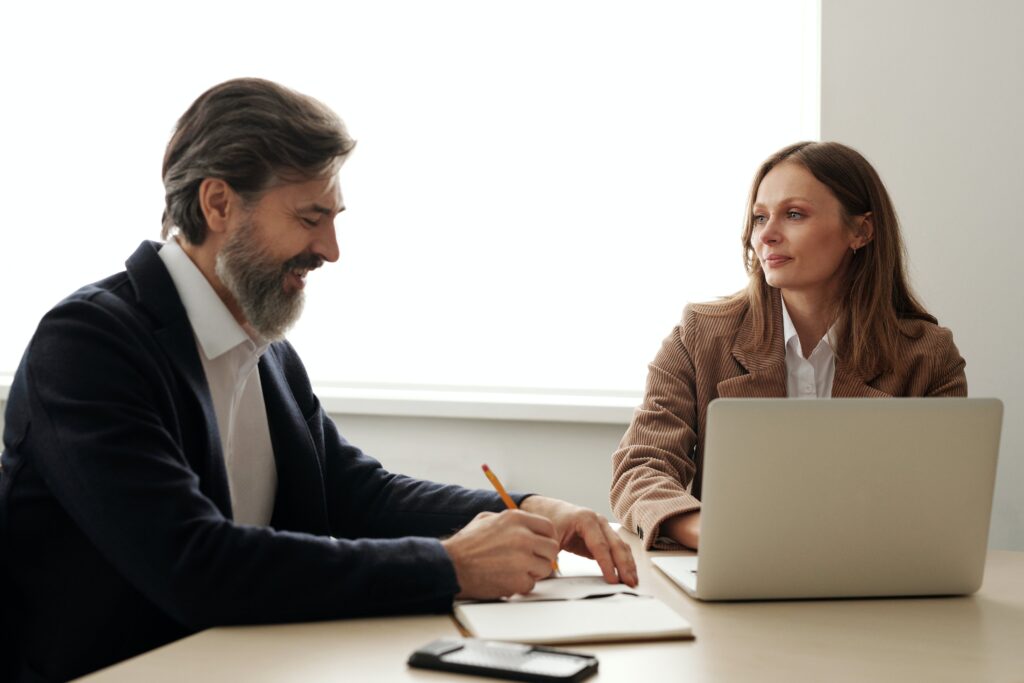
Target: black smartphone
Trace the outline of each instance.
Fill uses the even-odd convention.
[[[532,645],[466,638],[441,638],[430,643],[413,652],[408,661],[408,666],[522,681],[543,682],[574,682],[584,680],[597,672],[599,662],[594,656]]]

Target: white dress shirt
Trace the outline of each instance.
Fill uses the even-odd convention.
[[[831,398],[835,371],[835,362],[833,350],[828,338],[828,333],[821,339],[808,358],[803,356],[800,341],[783,299],[782,304],[785,350],[785,360],[787,371],[787,395],[791,398]]]
[[[248,331],[238,323],[202,273],[173,237],[160,249],[159,254],[170,274],[191,324],[212,398],[228,477],[234,520],[237,524],[268,525],[272,515],[276,493],[277,474],[257,363],[268,346],[250,327]]]

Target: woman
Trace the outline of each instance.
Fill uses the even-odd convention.
[[[858,152],[836,142],[801,142],[780,150],[761,165],[752,185],[742,243],[750,281],[747,289],[721,302],[688,306],[649,368],[645,397],[613,458],[612,508],[624,525],[644,537],[646,547],[698,546],[705,419],[709,402],[718,397],[794,397],[967,396],[965,365],[948,331],[915,299],[907,283],[903,242],[892,203],[875,170]]]

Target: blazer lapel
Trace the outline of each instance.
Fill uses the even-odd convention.
[[[717,388],[719,397],[740,397],[785,398],[787,394],[787,379],[784,348],[782,344],[781,327],[782,323],[781,300],[777,292],[773,292],[772,307],[772,335],[766,344],[758,339],[749,308],[744,314],[731,350],[733,358],[748,373],[718,382]]]
[[[233,518],[226,468],[212,399],[198,352],[192,328],[173,282],[158,254],[159,244],[147,241],[142,243],[126,263],[126,271],[134,286],[139,303],[156,321],[154,336],[164,351],[170,363],[199,407],[203,418],[202,431],[206,448],[206,458],[200,458],[192,454],[185,454],[194,467],[199,468],[201,487],[227,518]],[[182,428],[191,429],[192,425],[184,424]]]
[[[876,389],[868,383],[876,378],[872,377],[865,380],[844,362],[837,358],[835,374],[833,382],[832,398],[888,398],[892,395]]]
[[[273,345],[263,356],[259,364],[260,377],[278,476],[278,484],[271,524],[274,528],[326,535],[330,534],[323,468],[314,438],[292,393]]]

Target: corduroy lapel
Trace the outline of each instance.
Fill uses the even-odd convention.
[[[833,382],[832,398],[858,398],[862,397],[877,398],[888,398],[892,395],[874,388],[867,383],[875,377],[870,378],[866,381],[844,362],[837,358],[835,374]]]
[[[782,344],[782,323],[781,300],[777,292],[773,291],[771,312],[773,336],[767,343],[760,343],[749,309],[744,311],[731,351],[734,358],[748,373],[722,381],[717,385],[718,395],[722,397],[744,397],[785,398],[787,394],[787,380],[784,348]]]

